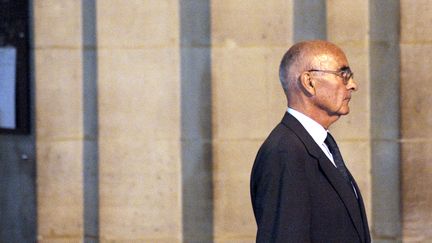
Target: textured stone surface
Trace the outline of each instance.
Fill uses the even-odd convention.
[[[100,236],[102,240],[115,240],[120,241],[159,238],[167,238],[174,239],[180,237],[180,204],[179,165],[178,160],[179,156],[179,141],[156,140],[152,141],[141,137],[125,137],[107,140],[100,137],[100,162],[105,164],[100,167],[100,215],[101,219],[100,226]]]
[[[81,12],[81,6],[79,1],[39,1],[34,4],[35,28],[34,33],[36,46],[35,57],[36,102],[37,184],[38,240],[42,242],[80,241],[84,236],[83,201],[83,111],[82,71]]]
[[[129,1],[125,4],[123,0],[106,0],[97,5],[98,17],[98,44],[103,48],[121,48],[138,48],[151,47],[155,48],[166,47],[171,47],[177,45],[179,36],[178,21],[178,1],[172,0],[148,1],[135,0]]]
[[[211,113],[211,79],[210,14],[210,0],[197,1],[191,0],[180,0],[180,9],[181,31],[180,35],[181,91],[181,131],[182,185],[182,208],[183,242],[197,243],[206,242],[212,242],[213,236],[213,197],[212,174],[212,155],[211,138],[212,134]]]
[[[408,141],[403,143],[402,150],[402,172],[403,182],[402,186],[403,194],[403,232],[404,240],[418,242],[429,242],[432,238],[432,220],[432,194],[429,186],[432,181],[432,168],[430,151],[432,148],[432,141],[410,142]]]
[[[432,15],[430,14],[432,10],[432,0],[417,0],[413,5],[413,1],[405,0],[400,1],[401,13],[400,31],[401,35],[401,43],[422,44],[420,43],[430,44],[432,37],[432,30],[430,27],[430,23],[432,20]]]
[[[217,223],[215,227],[215,233],[217,237],[235,237],[240,232],[253,232],[255,225],[255,221],[253,217],[250,200],[249,189],[250,169],[255,158],[255,153],[250,151],[258,151],[261,141],[243,141],[221,141],[214,145],[214,161],[223,161],[223,163],[219,162],[214,164],[213,169],[218,173],[214,175],[215,197],[215,219]]]
[[[34,12],[34,26],[36,31],[34,37],[36,48],[78,48],[81,44],[82,31],[81,24],[81,1],[48,0],[37,1],[33,4]]]
[[[350,42],[357,43],[360,45],[365,42],[368,30],[368,2],[360,0],[347,1],[327,0],[327,35],[330,40],[336,43],[345,43]]]
[[[399,34],[400,10],[398,1],[388,1],[374,0],[369,2],[370,34],[369,48],[370,52],[370,93],[371,115],[370,122],[371,126],[372,192],[372,229],[374,242],[401,242],[401,216],[400,159],[400,89],[400,75]]]
[[[228,139],[251,139],[262,138],[266,136],[271,128],[280,119],[283,114],[286,104],[282,89],[278,81],[277,76],[278,65],[274,64],[279,62],[279,56],[283,56],[283,51],[276,55],[276,51],[268,50],[268,48],[250,48],[221,49],[213,50],[213,65],[215,69],[212,73],[213,83],[213,102],[214,106],[213,111],[214,128],[213,135],[216,140],[221,138]],[[276,111],[277,116],[277,120],[274,120],[274,116],[269,115]],[[275,101],[272,99],[278,99],[279,101]],[[274,104],[277,108],[270,105]]]
[[[244,2],[224,0],[216,2],[212,1],[211,10],[212,22],[212,109],[213,131],[213,157],[214,209],[214,236],[215,242],[255,242],[256,226],[251,206],[249,191],[249,181],[252,164],[259,146],[271,130],[281,119],[286,109],[286,101],[281,87],[279,83],[278,72],[279,62],[285,52],[292,42],[292,1],[252,1]]]
[[[114,138],[121,136],[145,136],[156,139],[179,139],[178,123],[179,113],[179,77],[173,74],[179,75],[178,61],[179,63],[178,48],[164,48],[162,49],[123,49],[99,50],[99,90],[100,136]]]
[[[37,182],[38,188],[38,240],[53,240],[65,238],[72,240],[78,240],[82,238],[83,230],[83,209],[82,166],[80,162],[82,157],[82,142],[78,140],[74,141],[56,141],[46,142],[38,141],[37,151],[38,161],[38,178]]]
[[[290,19],[292,10],[292,0],[273,0],[264,2],[257,0],[244,1],[220,0],[216,2],[212,1],[211,5],[212,17],[212,45],[215,46],[272,46],[285,46],[290,40],[292,35],[292,31]]]
[[[98,44],[102,46],[98,53],[99,80],[98,84],[99,92],[99,141],[100,235],[101,241],[180,242],[182,237],[181,196],[180,94],[180,81],[179,26],[178,5],[176,1],[131,1],[129,5],[121,1],[103,1],[98,4]]]
[[[428,242],[432,240],[431,222],[432,195],[428,187],[432,173],[430,162],[430,155],[432,132],[430,126],[432,122],[432,114],[429,109],[431,104],[430,93],[426,91],[430,85],[429,81],[431,77],[430,71],[431,61],[428,56],[432,49],[431,43],[432,35],[427,23],[431,18],[430,11],[431,1],[419,1],[414,4],[409,1],[401,1],[401,97],[402,101],[401,106],[402,159],[402,180],[403,236],[404,242]]]
[[[83,131],[82,120],[83,116],[82,111],[82,73],[81,64],[82,58],[80,50],[58,49],[45,49],[41,50],[37,49],[35,53],[36,57],[36,75],[37,81],[36,85],[37,101],[36,117],[37,127],[37,140],[68,139],[78,139],[82,138]]]
[[[293,34],[294,42],[311,39],[326,39],[327,29],[325,25],[326,21],[326,2],[321,0],[310,0],[306,1],[300,0],[293,0],[293,16],[294,14],[293,23],[294,32]]]
[[[428,139],[432,137],[432,112],[429,108],[432,101],[432,97],[425,85],[429,85],[429,81],[432,77],[430,70],[432,62],[428,54],[432,52],[432,45],[425,45],[421,44],[415,45],[401,44],[401,98],[403,101],[401,105],[401,113],[402,117],[401,124],[401,130],[403,138],[417,138]]]
[[[401,97],[402,101],[401,106],[402,162],[402,194],[403,238],[404,242],[432,242],[432,214],[432,194],[428,186],[432,173],[430,153],[432,137],[432,131],[430,127],[432,123],[432,115],[430,111],[431,97],[429,91],[431,75],[430,71],[431,61],[428,57],[432,50],[431,40],[432,36],[432,31],[427,27],[431,17],[430,13],[432,1],[416,1],[415,5],[410,1],[401,1]]]

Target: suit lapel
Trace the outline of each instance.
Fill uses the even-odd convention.
[[[304,144],[310,154],[314,157],[318,159],[319,165],[330,183],[338,194],[344,204],[357,231],[362,241],[365,242],[364,236],[363,223],[358,204],[357,198],[356,198],[352,188],[345,180],[337,169],[331,162],[306,130],[301,124],[298,120],[288,113],[286,113],[282,121],[282,123],[293,131]],[[360,190],[356,187],[357,192],[360,194]]]
[[[363,243],[364,241],[364,236],[363,223],[361,213],[359,209],[359,205],[358,200],[355,196],[353,189],[345,180],[340,174],[340,173],[331,163],[328,159],[322,156],[319,158],[319,162],[320,166],[330,182],[340,197],[349,213],[349,214]],[[360,194],[360,190],[356,187],[356,190],[359,196]]]

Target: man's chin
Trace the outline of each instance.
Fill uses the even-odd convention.
[[[348,107],[344,107],[338,111],[338,113],[340,116],[349,114],[350,110],[350,108]]]

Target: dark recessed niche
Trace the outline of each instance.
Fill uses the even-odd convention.
[[[29,53],[29,17],[28,0],[0,0],[0,133],[25,134],[29,133],[30,128],[29,99],[29,63],[30,58]]]

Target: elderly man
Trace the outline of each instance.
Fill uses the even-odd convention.
[[[349,113],[349,103],[352,92],[358,90],[345,55],[342,50],[335,45],[325,41],[306,41],[294,45],[285,54],[280,65],[280,78],[288,103],[288,109],[282,120],[272,131],[259,150],[252,170],[251,181],[251,196],[255,216],[258,227],[256,242],[289,242],[302,243],[309,242],[342,243],[371,242],[364,205],[360,191],[354,179],[346,167],[335,141],[327,129],[341,116]]]

